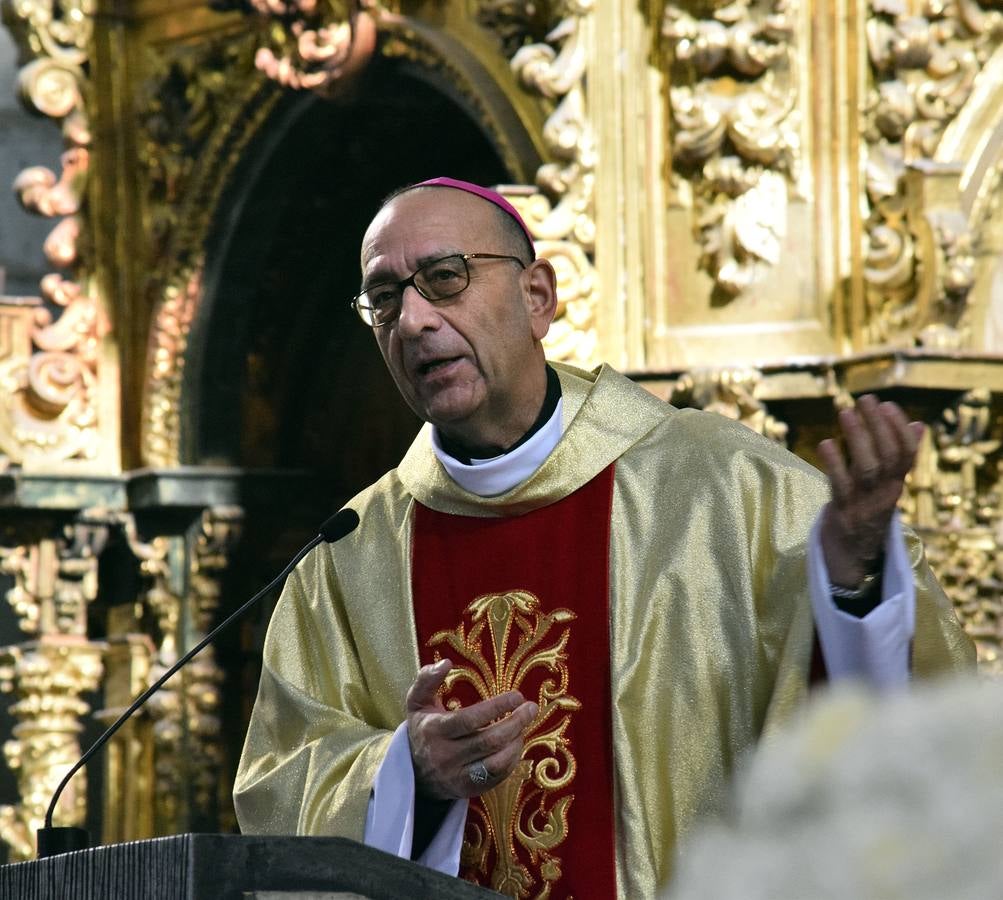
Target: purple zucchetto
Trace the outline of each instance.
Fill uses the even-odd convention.
[[[531,248],[534,246],[534,239],[523,219],[514,206],[499,193],[491,189],[468,182],[448,177],[438,177],[415,184],[415,188],[427,186],[442,186],[461,190],[480,197],[495,205],[515,220],[525,235]]]

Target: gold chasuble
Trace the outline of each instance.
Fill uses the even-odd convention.
[[[518,637],[551,624],[542,643],[549,653],[567,630],[569,647],[583,631],[586,583],[572,582],[561,597],[529,580],[539,565],[511,566],[504,581],[458,585],[441,622],[425,624],[423,600],[416,620],[412,575],[420,579],[415,528],[420,508],[450,517],[493,518],[524,517],[568,498],[614,466],[608,523],[596,522],[597,535],[571,530],[580,568],[586,566],[608,527],[607,648],[587,647],[587,666],[608,666],[608,724],[612,750],[612,790],[585,774],[581,737],[575,732],[567,748],[579,767],[568,788],[547,793],[529,774],[516,796],[488,798],[469,820],[467,865],[495,871],[502,847],[531,872],[570,874],[595,862],[569,850],[582,830],[575,818],[589,792],[611,807],[616,897],[653,898],[669,878],[679,837],[701,816],[720,810],[735,763],[768,731],[787,719],[806,696],[814,638],[804,556],[810,527],[827,497],[826,481],[815,469],[745,427],[713,414],[672,408],[606,366],[592,375],[556,365],[561,380],[565,434],[549,458],[526,482],[498,497],[480,498],[456,486],[435,458],[426,426],[399,466],[348,504],[360,514],[360,526],[342,541],[316,548],[290,576],[268,628],[258,695],[236,781],[234,799],[241,828],[248,833],[336,834],[362,840],[372,784],[393,731],[405,718],[404,699],[422,661],[448,654],[467,674],[475,671],[475,651],[463,657],[454,650],[483,621],[478,647],[494,667],[499,646],[510,667]],[[918,540],[908,535],[918,604],[911,667],[919,675],[974,665],[974,651],[925,563]],[[563,697],[571,731],[596,697],[573,647],[565,662],[555,656],[554,693]],[[487,837],[498,822],[516,823],[516,814],[501,812],[502,801],[522,804],[524,834],[542,834],[567,811],[564,843]],[[496,560],[480,549],[445,556],[440,564],[489,573]],[[449,688],[464,703],[481,693],[471,674],[455,676]],[[536,546],[505,553],[543,554],[550,538],[535,533]],[[586,886],[577,900],[605,900]],[[543,767],[557,782],[571,770]],[[520,896],[533,897],[542,890],[539,879]],[[554,538],[559,553],[568,552],[563,537]]]
[[[554,503],[518,517],[473,517],[442,514],[419,504],[415,513],[412,586],[421,663],[447,657],[453,661],[443,696],[447,707],[465,706],[514,689],[537,703],[540,711],[525,733],[522,760],[508,779],[470,803],[461,866],[462,876],[510,896],[531,898],[614,897],[613,763],[610,730],[610,686],[608,644],[608,550],[613,474],[612,465],[581,488]]]

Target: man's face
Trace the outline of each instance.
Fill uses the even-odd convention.
[[[506,445],[504,435],[514,428],[513,443],[532,423],[542,402],[543,357],[539,342],[547,330],[552,312],[540,314],[531,273],[512,260],[469,260],[470,284],[458,296],[432,304],[409,285],[404,292],[400,316],[394,323],[374,329],[379,348],[405,400],[421,418],[434,424],[446,434],[471,446]],[[431,188],[404,193],[381,210],[368,229],[362,248],[363,285],[402,280],[427,262],[456,253],[514,253],[498,223],[494,208],[485,200],[455,189]]]

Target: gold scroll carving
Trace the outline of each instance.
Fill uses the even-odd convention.
[[[255,65],[264,74],[285,87],[310,90],[322,94],[328,93],[368,61],[376,45],[375,0],[254,0],[246,0],[239,5],[261,16],[268,22],[267,40],[256,52]]]
[[[565,792],[574,778],[578,767],[565,737],[571,715],[582,706],[570,692],[566,648],[575,614],[566,608],[542,613],[539,598],[529,592],[518,590],[478,597],[465,610],[470,625],[461,624],[455,631],[438,632],[427,641],[430,648],[443,648],[455,664],[446,677],[445,693],[459,683],[468,684],[482,700],[513,690],[525,690],[524,683],[532,671],[542,668],[547,672],[537,694],[538,715],[525,732],[522,759],[510,777],[483,795],[475,808],[483,821],[468,831],[462,850],[462,863],[490,876],[491,888],[510,897],[549,897],[551,884],[561,878],[561,859],[553,852],[567,835],[567,813],[574,796]],[[519,857],[528,854],[537,862],[540,882]],[[489,855],[495,853],[495,867],[488,873]],[[446,702],[450,709],[459,705],[456,700]]]
[[[56,320],[44,304],[0,304],[0,326],[7,334],[0,351],[0,458],[31,471],[43,471],[68,460],[94,460],[99,451],[97,370],[99,341],[104,329],[98,306],[82,294],[74,284],[51,274],[42,283],[48,300],[64,309]]]
[[[55,787],[80,755],[79,735],[83,728],[81,721],[91,708],[80,695],[98,688],[103,669],[104,644],[87,640],[87,606],[97,596],[97,557],[107,533],[102,526],[79,524],[68,527],[60,538],[46,538],[32,544],[0,550],[0,569],[15,579],[6,599],[17,615],[23,632],[36,636],[32,641],[0,649],[0,689],[16,698],[9,710],[16,720],[12,738],[4,743],[4,758],[17,777],[20,803],[0,807],[0,837],[10,848],[13,859],[27,859],[34,855],[34,831],[41,826]],[[61,796],[53,819],[59,824],[82,825],[86,807],[85,773],[78,773]]]
[[[543,129],[544,141],[553,159],[537,170],[535,188],[504,186],[500,189],[520,212],[536,242],[538,256],[552,260],[558,279],[558,310],[544,345],[549,358],[589,368],[598,362],[598,310],[600,299],[594,263],[596,225],[594,209],[596,153],[596,140],[587,105],[586,67],[594,45],[594,18],[591,0],[582,0],[564,6],[564,15],[547,33],[544,40],[519,46],[509,62],[512,70],[522,88],[554,105]],[[499,20],[497,4],[483,4],[480,17],[499,26],[507,47],[517,46],[517,25],[511,17]]]
[[[46,302],[35,310],[27,342],[0,360],[0,456],[29,470],[44,469],[69,460],[90,461],[97,459],[100,447],[98,381],[99,346],[107,328],[102,309],[81,278],[52,273],[41,281],[41,294]],[[27,211],[59,220],[43,246],[46,258],[53,266],[74,271],[80,269],[78,254],[82,206],[88,174],[90,133],[82,96],[92,24],[90,4],[81,0],[26,0],[3,3],[4,20],[27,56],[34,58],[19,71],[18,81],[22,100],[30,110],[61,121],[67,147],[59,176],[41,165],[24,170],[14,182],[14,191]]]
[[[872,0],[865,33],[872,80],[865,112],[868,215],[864,226],[866,243],[864,267],[868,314],[862,338],[867,343],[919,343],[940,348],[964,346],[968,339],[964,314],[967,297],[975,282],[975,258],[978,236],[960,206],[959,164],[933,162],[939,142],[972,94],[980,70],[1003,37],[1003,14],[975,0],[961,0],[955,3],[915,5],[895,0]]]
[[[766,268],[778,265],[786,229],[789,189],[797,182],[801,156],[800,118],[797,112],[798,88],[795,25],[800,6],[793,0],[772,0],[768,2],[711,3],[700,13],[692,13],[675,4],[665,7],[661,29],[671,82],[672,150],[675,174],[685,182],[679,196],[691,198],[701,253],[700,264],[713,278],[720,297],[733,298],[755,284]]]

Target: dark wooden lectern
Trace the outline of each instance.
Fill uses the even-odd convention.
[[[372,900],[486,900],[502,896],[343,838],[188,834],[89,849],[0,867],[0,900],[253,900],[258,897],[274,900],[351,897]]]

